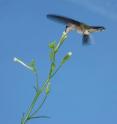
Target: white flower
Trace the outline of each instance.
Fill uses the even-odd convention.
[[[29,66],[19,59],[15,57],[14,58],[13,60],[15,60],[13,61],[19,63],[30,70],[33,71],[33,69]]]
[[[72,52],[68,52],[68,56],[72,56]]]

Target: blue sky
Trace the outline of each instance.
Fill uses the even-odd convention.
[[[41,113],[51,116],[51,119],[38,119],[30,122],[29,124],[35,123],[36,124],[40,123],[43,124],[65,124],[65,123],[69,124],[73,123],[82,124],[117,124],[117,75],[116,77],[117,70],[117,38],[116,34],[117,20],[117,2],[114,0],[105,0],[101,1],[95,0],[48,0],[0,0],[0,62],[0,85],[0,99],[1,97],[0,106],[0,117],[1,123],[6,124],[19,124],[22,113],[25,112],[34,95],[34,77],[32,73],[21,66],[13,62],[13,58],[16,57],[22,58],[26,62],[30,62],[33,58],[36,60],[39,71],[39,75],[40,81],[45,80],[49,69],[48,44],[51,41],[56,40],[58,41],[61,35],[64,30],[65,26],[51,21],[46,18],[46,14],[50,13],[55,14],[64,15],[89,24],[94,25],[100,25],[105,26],[107,30],[101,33],[95,33],[92,35],[96,45],[82,46],[81,38],[83,37],[75,32],[71,32],[68,37],[68,38],[61,49],[58,55],[58,59],[64,56],[68,51],[72,51],[73,55],[69,62],[68,61],[55,77],[52,81],[52,88],[51,93],[41,111]]]

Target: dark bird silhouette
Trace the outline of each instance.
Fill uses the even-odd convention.
[[[83,35],[82,42],[83,40],[83,44],[85,44],[85,45],[90,43],[90,34],[94,32],[101,32],[105,30],[105,27],[103,26],[91,26],[81,22],[75,20],[64,16],[61,16],[52,14],[48,14],[47,17],[48,18],[57,22],[59,22],[65,24],[66,26],[65,32],[68,33],[73,30],[75,29],[80,33]]]

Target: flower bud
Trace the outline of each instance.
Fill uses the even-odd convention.
[[[63,59],[61,63],[62,64],[63,64],[67,61],[69,60],[72,55],[72,52],[68,52],[67,54]]]

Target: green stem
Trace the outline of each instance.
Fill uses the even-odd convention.
[[[30,114],[32,111],[38,98],[41,93],[40,91],[39,93],[40,89],[36,94],[27,112],[23,120],[22,119],[22,124],[25,124],[30,117]]]
[[[59,71],[62,66],[62,64],[60,64],[53,74],[49,77],[52,78],[53,78],[58,71]]]
[[[36,89],[38,92],[39,87],[39,83],[38,74],[37,69],[35,73],[36,81]]]
[[[46,86],[46,84],[50,81],[47,79],[41,88],[42,89],[39,89],[36,93],[36,95],[35,95],[33,100],[24,118],[21,123],[22,124],[26,124],[26,123],[30,117],[30,115],[38,99],[38,98],[40,95],[44,90]]]
[[[56,69],[54,73],[49,75],[47,80],[43,83],[43,84],[39,89],[38,75],[37,71],[35,72],[36,80],[36,89],[37,91],[30,106],[29,106],[28,110],[26,114],[21,120],[21,124],[26,124],[27,121],[34,118],[38,118],[38,117],[34,117],[34,116],[42,107],[45,102],[48,95],[46,93],[46,95],[42,101],[42,102],[39,107],[38,107],[36,111],[34,111],[31,115],[32,110],[33,110],[38,99],[42,92],[45,91],[46,85],[47,87],[48,82],[50,82],[51,78],[55,77],[54,76],[59,70],[62,66],[62,65],[61,63],[57,69]],[[66,38],[66,35],[63,33],[61,38],[54,52],[54,57],[53,61],[55,64],[55,60],[56,54],[61,46],[62,46],[63,42]],[[38,116],[40,117],[42,116]]]
[[[42,107],[46,100],[48,95],[46,94],[43,100],[42,101],[42,102],[38,108],[37,107],[37,111],[36,109],[31,115],[31,118],[33,118]]]

